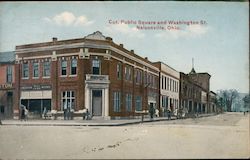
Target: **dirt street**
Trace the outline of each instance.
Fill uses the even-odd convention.
[[[185,158],[250,158],[249,127],[249,115],[243,116],[243,113],[225,113],[225,114],[195,119],[178,120],[157,122],[118,127],[105,127],[49,126],[0,126],[0,159],[63,159],[106,158],[110,159],[129,158],[148,158],[152,159]]]

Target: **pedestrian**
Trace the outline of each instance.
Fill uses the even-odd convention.
[[[171,120],[171,112],[169,108],[167,111],[168,120]]]
[[[153,114],[154,116],[155,110],[154,108],[151,104],[149,111],[151,120],[152,118],[153,120]]]
[[[24,110],[25,106],[22,106],[21,109],[21,121],[25,119],[25,108]]]
[[[47,116],[47,112],[48,112],[46,107],[45,106],[43,112],[43,116],[46,120]]]
[[[63,107],[64,115],[64,120],[66,120],[67,116],[67,104],[65,103]]]
[[[158,117],[159,117],[159,110],[157,109],[155,109],[155,116]]]
[[[86,114],[87,120],[91,120],[91,117],[89,112],[87,108],[86,110]]]
[[[25,106],[24,109],[24,113],[25,115],[24,120],[27,121],[28,119],[28,108],[27,110]]]

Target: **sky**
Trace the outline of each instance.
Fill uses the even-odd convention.
[[[192,57],[194,60],[194,69],[198,72],[206,72],[211,75],[210,84],[210,90],[217,91],[223,89],[236,89],[240,92],[247,93],[249,88],[249,64],[248,60],[249,52],[249,7],[248,2],[166,2],[159,1],[157,2],[150,1],[124,2],[105,2],[98,1],[94,2],[0,2],[0,52],[15,50],[15,46],[19,45],[51,41],[54,36],[59,40],[81,38],[96,31],[100,31],[105,36],[112,37],[114,42],[118,44],[122,43],[126,49],[135,51],[135,53],[143,57],[147,57],[151,61],[162,61],[178,71],[186,73],[190,72],[192,68]],[[169,24],[173,22],[182,22],[178,24]],[[142,21],[147,29],[143,28]]]

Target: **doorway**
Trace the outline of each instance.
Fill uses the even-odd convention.
[[[92,115],[95,116],[102,116],[102,90],[92,90]]]

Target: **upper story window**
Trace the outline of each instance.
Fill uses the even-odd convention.
[[[12,81],[12,70],[13,72],[12,66],[7,66],[7,73],[6,71],[7,75],[7,83],[11,83]]]
[[[137,83],[141,84],[142,82],[142,71],[141,70],[137,70],[136,80],[136,84]]]
[[[98,75],[100,74],[100,61],[96,59],[95,58],[92,62],[92,73]]]
[[[38,62],[34,62],[33,65],[33,76],[34,78],[38,78],[39,76],[39,63]]]
[[[76,75],[77,73],[77,59],[72,59],[71,62],[71,75]]]
[[[119,79],[120,81],[122,74],[122,68],[121,63],[118,63],[117,66],[117,79]]]
[[[131,80],[131,67],[127,66],[125,68],[125,79],[127,80]]]
[[[46,77],[50,77],[50,73],[51,63],[50,61],[47,61],[43,63],[43,76]]]
[[[24,78],[28,78],[29,76],[29,64],[27,63],[23,63],[22,66],[22,77]]]
[[[67,61],[66,60],[62,60],[61,63],[61,75],[67,75]]]

